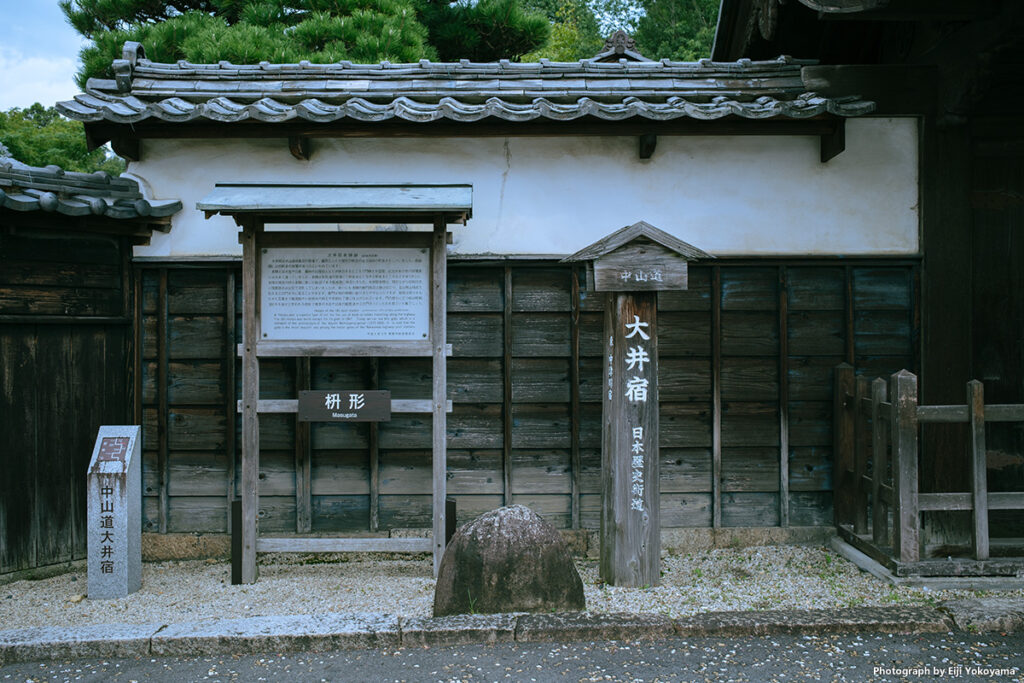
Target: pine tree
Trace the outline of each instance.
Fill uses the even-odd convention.
[[[503,58],[516,59],[546,42],[549,31],[543,16],[525,13],[518,0],[481,0],[473,4],[450,4],[442,0],[171,0],[61,0],[61,7],[70,24],[93,43],[82,50],[78,82],[83,88],[89,77],[112,77],[111,62],[118,57],[125,40],[142,42],[148,58],[160,62],[190,61],[201,64],[225,60],[236,63],[293,63],[304,59],[318,64],[346,60],[362,63],[390,62],[405,63],[428,59],[492,61]]]
[[[667,58],[680,61],[693,61],[709,57],[716,28],[719,0],[641,0],[646,14],[638,20],[635,36],[637,48],[644,56],[653,59]]]

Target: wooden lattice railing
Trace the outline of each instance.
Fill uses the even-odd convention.
[[[900,575],[1017,574],[1024,568],[1024,558],[1013,560],[990,560],[989,510],[1024,510],[1024,492],[988,492],[985,435],[985,422],[1024,422],[1024,404],[984,404],[984,385],[975,379],[967,383],[966,405],[918,405],[917,376],[905,370],[891,375],[889,381],[855,376],[854,368],[843,363],[835,368],[834,458],[835,523],[842,538]],[[969,491],[953,493],[919,493],[919,425],[923,423],[969,423]],[[921,513],[934,511],[970,511],[974,558],[962,560],[921,560]]]

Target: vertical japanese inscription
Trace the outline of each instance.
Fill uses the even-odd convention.
[[[656,293],[652,292],[611,294],[606,314],[606,384],[604,392],[604,436],[602,450],[603,490],[602,515],[601,576],[612,585],[632,586],[657,585],[659,575],[658,557],[660,548],[659,528],[657,339],[656,332]]]
[[[425,340],[429,333],[429,250],[416,248],[267,248],[260,251],[261,303],[261,338],[267,340],[341,340],[348,341],[403,340]]]

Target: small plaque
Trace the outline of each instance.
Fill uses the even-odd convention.
[[[323,390],[319,391],[299,391],[298,412],[298,420],[304,422],[370,422],[389,421],[391,414],[391,398],[390,391],[376,390]]]
[[[130,443],[130,438],[126,437],[102,437],[100,445],[97,460],[99,462],[109,461],[124,462],[127,456],[128,450]]]

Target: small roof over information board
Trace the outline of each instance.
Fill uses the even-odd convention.
[[[400,220],[411,222],[431,222],[435,217],[443,216],[447,222],[465,222],[472,214],[472,185],[364,184],[330,184],[308,183],[281,184],[241,183],[218,183],[213,191],[197,203],[197,208],[207,214],[248,215],[281,218],[309,217],[354,222],[373,219]]]

